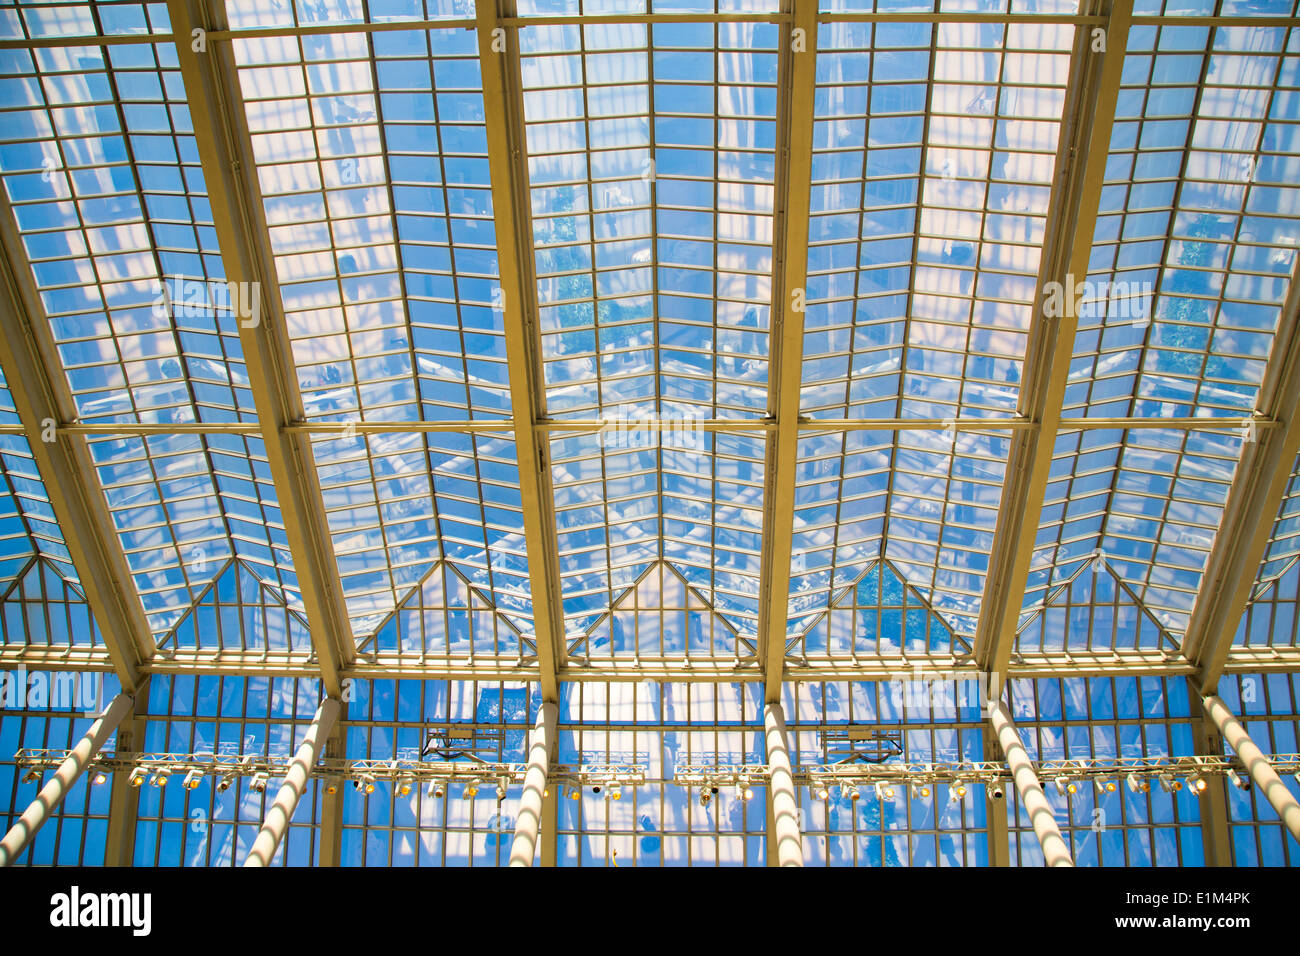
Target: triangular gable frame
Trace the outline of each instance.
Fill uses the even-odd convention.
[[[965,653],[954,655],[958,657],[968,656],[973,653],[971,646],[944,615],[938,611],[888,558],[881,557],[872,561],[847,585],[841,588],[838,594],[833,596],[827,608],[815,615],[800,632],[786,641],[785,654],[796,659],[804,659],[804,654],[799,650],[813,630],[836,609],[845,609],[844,602],[852,597],[864,579],[878,567],[883,567],[893,574],[903,586],[908,606],[914,601],[929,614],[939,620],[948,631],[954,644],[960,644]]]
[[[700,603],[730,634],[734,640],[740,657],[757,657],[757,651],[754,642],[745,637],[715,608],[713,604],[676,569],[670,561],[660,558],[654,561],[613,599],[609,608],[586,628],[581,636],[568,642],[566,652],[568,656],[574,656],[579,648],[590,647],[589,642],[598,628],[612,618],[619,605],[628,599],[657,568],[662,567],[680,582],[686,593]],[[742,646],[747,653],[739,654]]]

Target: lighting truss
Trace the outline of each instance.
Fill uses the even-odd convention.
[[[409,759],[385,760],[322,758],[316,766],[316,773],[324,779],[355,782],[467,783],[473,781],[485,783],[523,784],[528,764],[413,760]],[[141,770],[147,778],[160,775],[186,777],[193,771],[218,778],[234,775],[250,776],[264,774],[269,779],[280,779],[288,772],[291,757],[274,758],[200,753],[183,754],[159,753],[124,754],[100,753],[89,763],[92,773],[118,771],[133,773]],[[550,783],[574,787],[641,786],[647,778],[644,768],[630,764],[555,765],[547,776]],[[41,774],[57,768],[72,752],[67,750],[23,749],[15,753],[16,766]]]
[[[961,782],[987,785],[1010,782],[1008,767],[1001,761],[934,763],[908,762],[871,764],[841,763],[795,768],[794,777],[796,785],[831,788],[867,787],[881,782],[912,786]],[[1131,774],[1154,779],[1163,774],[1182,779],[1195,775],[1226,775],[1230,770],[1239,775],[1245,773],[1242,764],[1232,756],[1193,755],[1179,757],[1151,756],[1037,761],[1032,763],[1041,782],[1064,777],[1074,780],[1093,782],[1111,779],[1122,780]],[[672,783],[689,788],[743,784],[766,785],[770,776],[769,766],[762,764],[739,765],[681,765],[674,772]],[[1300,754],[1280,754],[1267,758],[1278,774],[1300,774]]]

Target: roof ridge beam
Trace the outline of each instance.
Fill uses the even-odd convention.
[[[975,639],[975,657],[982,670],[998,675],[1006,671],[1013,648],[1045,498],[1075,340],[1078,298],[1072,286],[1061,298],[1058,291],[1086,277],[1093,244],[1093,226],[1098,213],[1127,44],[1134,0],[1111,0],[1105,27],[1076,29],[1067,97],[1063,113],[1054,180],[1046,227],[1017,414],[1037,423],[1036,427],[1013,434]],[[1065,304],[1057,317],[1048,315],[1046,305],[1054,289]]]
[[[774,223],[772,300],[769,323],[768,412],[776,427],[767,436],[758,631],[760,664],[765,674],[765,700],[771,704],[781,699],[787,633],[796,486],[810,210],[818,23],[818,0],[787,0],[794,18],[781,26]]]
[[[1197,667],[1202,695],[1214,695],[1241,618],[1251,597],[1300,448],[1300,259],[1298,255],[1259,394],[1259,414],[1282,421],[1281,427],[1266,429],[1247,428],[1241,454],[1182,643],[1183,653]]]
[[[49,442],[44,437],[50,426],[77,420],[77,410],[10,205],[0,195],[0,232],[3,236],[3,262],[0,266],[0,364],[36,465],[87,602],[124,691],[134,695],[144,679],[143,668],[156,649],[148,621],[95,467],[87,437],[54,431]]]
[[[540,358],[526,147],[524,136],[521,84],[518,77],[518,32],[500,25],[514,15],[512,0],[479,0],[475,7],[490,177],[514,435],[539,672],[543,701],[558,701],[557,674],[564,656],[565,636],[559,580],[558,546],[548,436],[536,426],[545,419],[545,397]]]
[[[355,659],[355,647],[331,541],[310,436],[285,427],[305,419],[259,189],[255,179],[256,167],[231,44],[212,42],[207,33],[225,27],[224,12],[199,0],[167,0],[169,16],[178,41],[176,49],[227,283],[232,286],[232,302],[240,302],[239,338],[289,546],[327,696],[338,697],[342,691],[340,671]]]

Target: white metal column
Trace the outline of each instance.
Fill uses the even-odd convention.
[[[1073,862],[1068,846],[1061,833],[1046,797],[1006,706],[999,699],[989,699],[988,715],[1006,759],[1022,804],[1028,813],[1036,836],[1042,848],[1047,866],[1073,867]]]
[[[59,766],[53,778],[42,789],[0,842],[0,866],[8,866],[19,857],[52,812],[60,803],[108,738],[134,706],[133,698],[125,694],[118,694]]]
[[[299,800],[305,788],[324,741],[330,734],[340,711],[340,701],[327,697],[321,703],[302,743],[295,754],[283,783],[267,815],[244,865],[246,867],[262,867],[269,866],[283,838]]]
[[[558,709],[554,702],[543,702],[539,710],[534,728],[530,737],[528,761],[509,863],[510,867],[527,867],[532,865],[537,847],[546,789],[550,755],[555,734]]]
[[[769,782],[770,820],[768,856],[772,857],[774,840],[777,865],[803,867],[803,853],[794,783],[789,754],[787,732],[781,702],[772,702],[765,706],[764,716],[767,760],[770,776]]]
[[[1204,697],[1204,710],[1219,729],[1225,741],[1238,756],[1247,770],[1254,786],[1267,798],[1293,837],[1300,842],[1300,804],[1290,792],[1259,747],[1253,741],[1239,720],[1216,694]]]

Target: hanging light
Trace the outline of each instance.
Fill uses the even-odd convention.
[[[890,782],[877,782],[875,785],[875,791],[879,799],[886,800],[893,800],[895,797],[895,788]]]
[[[152,786],[159,788],[165,787],[171,771],[165,768],[157,770],[151,780]]]
[[[815,784],[816,795],[819,799],[826,800],[829,796],[829,788],[825,782],[819,782]]]
[[[445,790],[444,786],[441,782],[434,780],[436,781],[431,782],[428,789],[428,796],[436,798],[442,798],[445,794]]]
[[[1227,778],[1234,786],[1243,791],[1247,791],[1251,790],[1252,786],[1250,779],[1239,774],[1235,769],[1229,768],[1226,773]]]
[[[269,777],[267,773],[263,772],[259,772],[254,774],[250,782],[249,787],[252,792],[260,793],[264,792],[269,781]]]
[[[495,789],[496,800],[499,803],[505,800],[507,795],[507,783],[503,780],[499,781]]]
[[[1203,775],[1199,773],[1195,773],[1187,778],[1187,787],[1194,793],[1198,795],[1204,793],[1208,786],[1208,782]]]
[[[921,798],[929,798],[932,792],[931,787],[928,783],[922,783],[916,787],[917,795]]]
[[[42,771],[36,768],[32,768],[24,775],[23,780],[24,783],[33,783],[39,781],[42,775]]]
[[[621,785],[617,780],[608,785],[606,793],[606,799],[615,800],[615,801],[620,800],[622,796]]]
[[[705,786],[700,789],[699,802],[702,807],[707,808],[710,803],[712,795],[712,791],[716,789]]]
[[[466,783],[464,790],[464,797],[467,799],[474,799],[477,795],[479,791],[479,781],[476,779],[472,779]]]
[[[1182,789],[1183,784],[1181,780],[1176,779],[1166,772],[1158,775],[1160,785],[1163,791],[1171,793],[1177,792]]]
[[[1106,779],[1098,777],[1094,779],[1094,785],[1098,793],[1111,793],[1116,792],[1118,786],[1116,781],[1112,779]]]
[[[398,780],[396,786],[396,792],[398,796],[404,797],[409,795],[413,789],[415,780],[413,775],[409,774],[403,774]]]
[[[1150,781],[1146,778],[1134,772],[1130,772],[1126,778],[1127,785],[1130,791],[1134,793],[1146,793],[1150,791]]]
[[[1058,792],[1062,795],[1073,795],[1077,793],[1078,787],[1077,782],[1064,775],[1060,775],[1055,780],[1055,786]]]
[[[138,788],[144,785],[147,776],[147,771],[142,767],[137,767],[132,770],[129,780],[130,786]]]
[[[92,780],[92,784],[97,786],[102,785],[107,781],[107,774],[101,770],[95,773]]]
[[[581,787],[576,785],[571,785],[569,788],[569,796],[571,800],[577,801],[581,799],[582,795]]]
[[[187,790],[194,790],[200,785],[203,775],[202,769],[194,768],[187,772],[183,781],[183,787]]]

